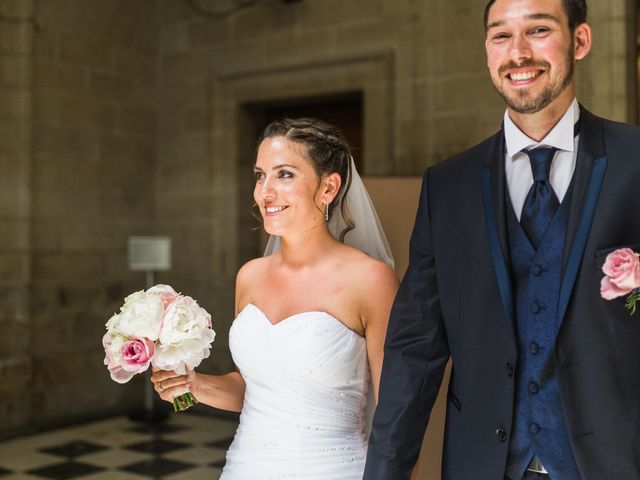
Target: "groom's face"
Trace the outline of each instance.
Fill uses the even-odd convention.
[[[485,44],[490,75],[496,89],[505,100],[510,109],[519,113],[535,113],[556,102],[564,103],[575,95],[573,77],[575,60],[573,34],[570,30],[567,15],[561,0],[497,0],[490,9],[487,21],[487,34]]]

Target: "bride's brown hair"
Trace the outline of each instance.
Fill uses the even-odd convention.
[[[320,178],[333,173],[339,173],[341,180],[341,187],[333,201],[328,207],[330,219],[333,215],[334,207],[339,204],[340,212],[347,226],[340,234],[339,240],[343,241],[346,234],[356,227],[348,210],[345,199],[351,183],[351,150],[341,131],[336,127],[326,122],[314,118],[304,117],[302,118],[285,118],[274,121],[265,128],[259,140],[259,145],[266,139],[277,137],[283,137],[304,147],[304,152]]]

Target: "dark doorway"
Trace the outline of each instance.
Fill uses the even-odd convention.
[[[267,124],[276,119],[286,117],[298,118],[303,117],[311,117],[326,121],[338,127],[345,136],[352,150],[356,167],[361,174],[366,167],[365,156],[363,144],[363,106],[361,93],[353,93],[334,96],[288,100],[262,105],[251,106],[255,116],[258,136]]]

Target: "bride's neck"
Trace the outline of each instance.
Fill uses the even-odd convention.
[[[313,263],[324,256],[336,240],[325,227],[323,230],[305,235],[298,236],[294,238],[288,237],[280,237],[280,250],[283,263],[293,266],[301,266]]]

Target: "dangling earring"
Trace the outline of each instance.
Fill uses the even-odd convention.
[[[328,222],[329,220],[329,204],[327,203],[325,203],[325,221]]]

